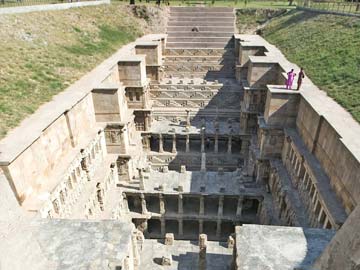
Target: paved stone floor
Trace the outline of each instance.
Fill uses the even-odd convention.
[[[173,246],[168,246],[163,244],[162,240],[146,239],[142,248],[140,269],[153,270],[157,269],[174,270],[198,270],[198,263],[199,247],[197,241],[189,241],[175,240]],[[207,270],[221,270],[230,269],[232,257],[232,249],[227,249],[227,243],[207,241]],[[172,266],[162,266],[157,263],[157,258],[160,258],[166,254],[172,254]]]

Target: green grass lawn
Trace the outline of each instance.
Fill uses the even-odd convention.
[[[8,130],[18,125],[27,115],[31,114],[42,104],[50,100],[56,94],[60,92],[113,53],[124,44],[128,43],[143,34],[144,28],[147,24],[145,20],[135,17],[129,9],[123,5],[114,4],[98,6],[79,8],[69,10],[40,12],[12,15],[0,15],[0,38],[1,42],[0,53],[1,64],[0,75],[0,138],[5,136]]]
[[[306,73],[316,85],[327,93],[352,114],[355,119],[360,123],[360,18],[331,15],[323,15],[314,13],[295,11],[289,12],[285,15],[272,20],[263,30],[264,37],[270,42],[280,48],[289,60],[305,68]]]

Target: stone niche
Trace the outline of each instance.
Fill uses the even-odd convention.
[[[145,86],[147,82],[146,73],[146,64],[145,55],[134,55],[130,56],[121,58],[118,62],[119,78],[122,83],[127,87],[141,87]]]

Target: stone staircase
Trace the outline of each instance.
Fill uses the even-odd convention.
[[[167,45],[168,48],[223,48],[232,47],[231,39],[234,32],[234,26],[235,16],[232,8],[220,7],[211,8],[205,7],[172,7],[170,10],[170,17],[167,28],[167,32],[168,36]]]
[[[234,16],[233,9],[229,8],[185,7],[171,7],[170,12],[170,17],[167,30],[168,35],[164,57],[164,76],[160,83],[151,85],[150,94],[153,104],[153,111],[155,118],[185,117],[187,109],[205,116],[221,114],[236,118],[240,116],[240,101],[242,97],[241,87],[235,79],[235,61],[233,36],[234,30]],[[195,26],[200,32],[191,31]]]

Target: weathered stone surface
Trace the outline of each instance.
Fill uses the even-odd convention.
[[[314,264],[313,269],[319,270],[336,269],[358,269],[360,265],[360,232],[359,228],[360,218],[360,206],[357,206],[355,210],[351,214],[345,223],[333,238],[328,246],[319,257]]]
[[[292,270],[296,267],[310,267],[316,258],[324,249],[334,235],[335,231],[319,229],[315,229],[295,227],[283,227],[255,225],[244,225],[240,227],[236,227],[236,264],[238,270],[261,270],[265,269],[274,270]]]

